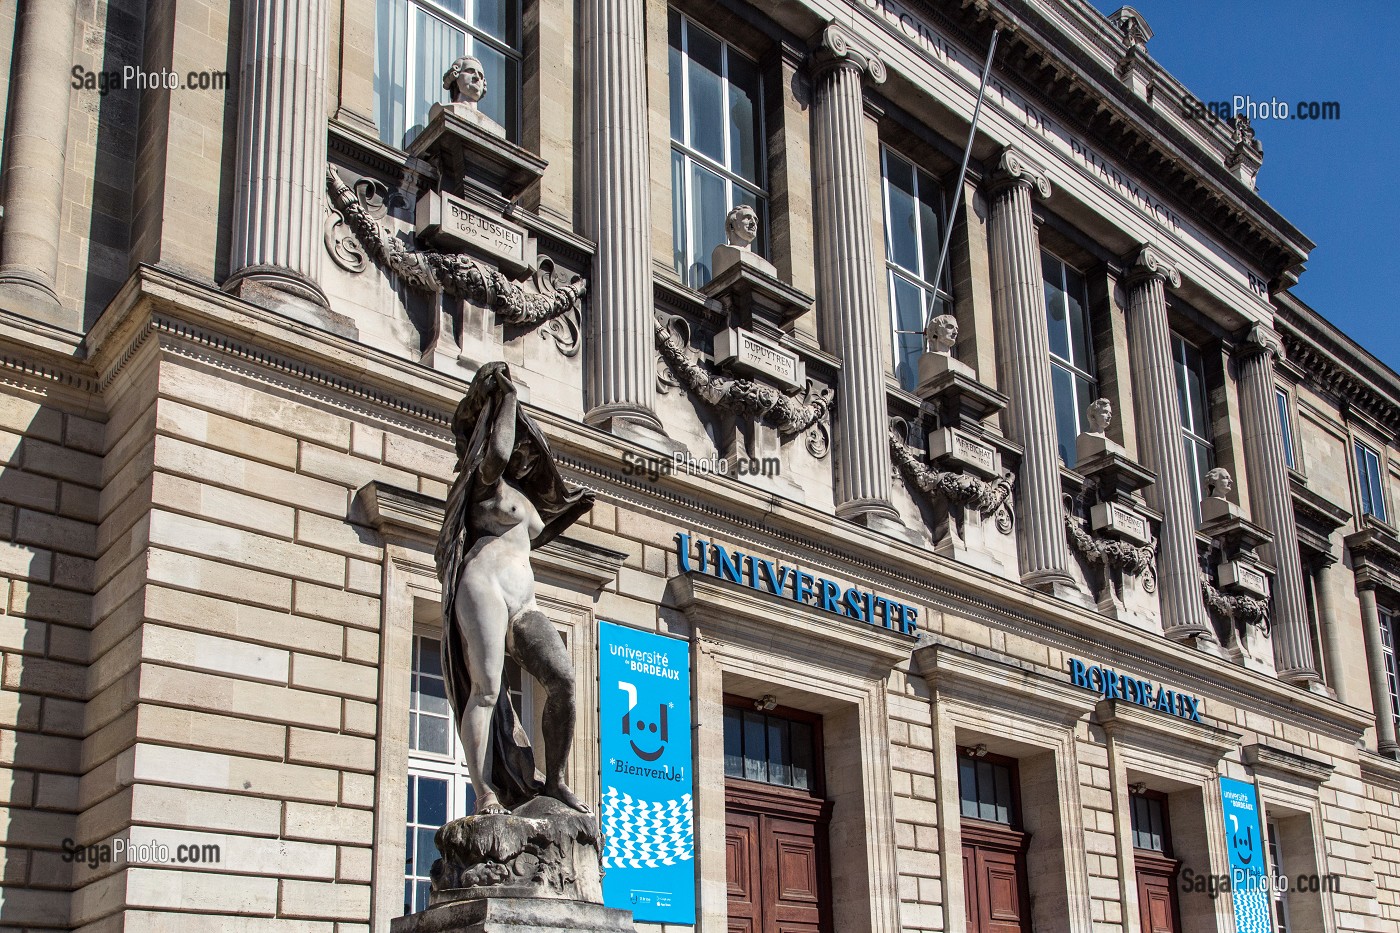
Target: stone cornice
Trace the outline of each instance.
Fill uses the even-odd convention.
[[[1290,477],[1290,487],[1300,545],[1305,555],[1326,565],[1335,562],[1336,556],[1333,551],[1331,537],[1337,529],[1346,525],[1351,519],[1351,513],[1337,506],[1306,486],[1304,482],[1295,475]]]
[[[1270,777],[1299,781],[1314,788],[1325,782],[1332,775],[1334,765],[1275,748],[1261,741],[1242,747],[1242,761],[1257,774]]]
[[[1239,746],[1242,735],[1229,730],[1166,715],[1122,700],[1103,699],[1094,706],[1096,720],[1110,737],[1137,747],[1168,752],[1172,755],[1212,767],[1217,766],[1220,760]]]
[[[1062,680],[1047,675],[1044,671],[984,649],[972,651],[938,636],[924,635],[914,653],[915,670],[928,682],[931,691],[972,703],[980,708],[1022,710],[1035,707],[1038,714],[1072,722],[1088,714],[1095,706],[1094,694],[1073,687]]]
[[[1366,782],[1382,786],[1400,793],[1400,762],[1379,754],[1369,749],[1360,749],[1358,755],[1362,780]]]
[[[1360,530],[1346,536],[1343,541],[1352,559],[1352,566],[1358,589],[1382,587],[1400,595],[1400,538],[1387,529],[1368,524]]]
[[[1300,300],[1288,293],[1273,296],[1276,308],[1275,325],[1290,361],[1307,373],[1306,383],[1317,389],[1334,394],[1381,423],[1392,432],[1400,435],[1400,376]]]

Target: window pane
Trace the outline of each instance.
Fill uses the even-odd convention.
[[[1069,334],[1065,310],[1065,298],[1063,288],[1063,267],[1060,262],[1047,254],[1042,253],[1042,272],[1045,296],[1047,329],[1051,354],[1072,363],[1069,346]]]
[[[914,195],[913,168],[909,163],[887,151],[885,155],[889,226],[887,232],[887,259],[917,276],[922,276],[917,226],[918,221]]]
[[[687,38],[689,50],[689,143],[693,148],[722,163],[725,157],[724,147],[723,96],[721,70],[722,45],[719,41],[702,30],[687,25]]]
[[[935,273],[941,242],[942,194],[934,180],[926,173],[921,171],[917,173],[918,179],[918,205],[923,266],[922,276],[933,285],[939,286],[943,284],[930,281]]]
[[[407,145],[401,137],[406,118],[407,44],[407,27],[408,5],[406,0],[380,0],[377,12],[375,75],[375,114],[381,139],[387,144],[395,146]]]
[[[767,717],[767,757],[768,779],[770,783],[790,786],[792,782],[788,729],[788,720],[776,717]]]
[[[767,770],[766,730],[765,717],[758,713],[745,710],[743,714],[744,746],[744,777],[749,780],[760,781],[768,781]]]
[[[690,234],[692,253],[689,259],[691,264],[688,279],[692,287],[700,288],[712,278],[711,255],[714,247],[725,242],[725,217],[729,209],[726,200],[727,184],[722,178],[692,162],[691,169],[692,220]]]
[[[413,124],[406,135],[405,145],[416,137],[426,123],[430,106],[445,99],[446,93],[442,87],[442,77],[455,59],[465,52],[466,34],[419,9],[416,13],[417,43],[414,82],[415,91],[410,118]],[[491,80],[504,81],[500,74],[493,75],[485,59],[488,87],[499,87]],[[484,112],[488,110],[491,94],[481,105]]]
[[[959,786],[961,809],[962,816],[969,818],[978,818],[977,784],[976,775],[976,763],[970,758],[959,758]]]
[[[995,777],[996,790],[995,794],[996,806],[995,821],[1009,825],[1013,822],[1011,813],[1012,795],[1010,783],[1010,770],[1007,766],[995,765],[992,767]]]
[[[428,0],[429,4],[460,18],[465,18],[467,14],[466,7],[466,0]]]
[[[1075,377],[1059,364],[1051,363],[1052,385],[1055,403],[1055,415],[1058,451],[1060,458],[1066,465],[1072,466],[1077,462],[1076,443],[1079,415],[1077,409],[1078,401],[1075,388]]]
[[[424,636],[417,636],[418,647],[417,666],[422,673],[438,677],[442,677],[441,658],[441,642],[437,639]]]
[[[685,160],[680,153],[673,151],[671,162],[672,175],[671,180],[673,200],[673,245],[674,267],[680,275],[688,276],[687,263],[687,245],[686,232],[688,228],[686,217]]]
[[[418,707],[424,712],[446,716],[449,711],[449,705],[445,693],[445,682],[440,678],[424,675],[419,677],[420,691],[418,698]]]
[[[992,765],[988,762],[978,760],[977,765],[977,787],[979,811],[979,818],[986,820],[996,820],[996,788]]]
[[[1086,283],[1084,277],[1071,268],[1066,267],[1066,288],[1065,292],[1066,310],[1069,326],[1070,360],[1080,369],[1086,372],[1092,372],[1092,350],[1087,320],[1088,316]]]
[[[805,723],[793,722],[791,726],[792,768],[792,786],[801,789],[811,790],[813,785],[813,764],[814,752],[811,726]]]
[[[744,773],[740,711],[732,707],[726,707],[724,711],[724,766],[726,776],[743,777]]]
[[[418,720],[419,727],[418,734],[418,740],[415,746],[415,750],[438,755],[446,755],[450,752],[448,723],[447,719],[433,716],[419,715]]]
[[[514,14],[517,7],[517,0],[475,0],[475,14],[472,20],[473,25],[497,39],[509,45],[515,45],[517,41],[517,31]]]
[[[680,15],[674,10],[670,10],[668,14],[669,54],[669,82],[671,139],[684,142],[684,121],[683,72],[684,64],[682,48],[682,28]]]
[[[447,821],[447,781],[443,779],[436,779],[420,777],[418,781],[417,808],[417,823],[424,825],[430,825],[435,829]]]
[[[1281,390],[1276,390],[1276,399],[1285,458],[1288,467],[1292,468],[1296,467],[1291,427],[1288,411],[1288,400],[1286,394]]]
[[[926,291],[891,271],[891,302],[893,313],[895,368],[901,383],[906,389],[913,389],[917,381],[918,359],[922,352],[922,333]]]
[[[730,50],[728,54],[729,80],[729,104],[730,158],[728,166],[733,172],[755,184],[759,182],[761,142],[759,124],[759,77],[757,67],[746,58]]]

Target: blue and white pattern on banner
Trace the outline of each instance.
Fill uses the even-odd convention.
[[[1230,874],[1230,888],[1238,933],[1273,933],[1270,912],[1272,900],[1256,788],[1253,783],[1223,777],[1219,779],[1224,816]]]
[[[689,924],[695,923],[695,892],[690,663],[688,642],[602,621],[599,634],[601,802],[601,823],[605,835],[603,892],[605,906],[631,910],[638,922]]]

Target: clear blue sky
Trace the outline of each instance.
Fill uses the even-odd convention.
[[[1199,99],[1229,101],[1236,93],[1260,100],[1340,102],[1340,119],[1333,121],[1252,121],[1265,153],[1257,188],[1268,202],[1316,244],[1294,293],[1395,370],[1400,372],[1400,303],[1395,286],[1400,258],[1400,34],[1400,3],[1395,0],[1228,0],[1130,0],[1155,32],[1147,51]],[[1106,15],[1124,4],[1094,0]]]

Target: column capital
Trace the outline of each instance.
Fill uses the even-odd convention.
[[[1019,150],[1009,146],[1002,149],[998,157],[996,165],[990,177],[991,188],[994,192],[1009,187],[1019,185],[1032,187],[1042,199],[1047,199],[1051,196],[1052,188],[1048,174]]]
[[[835,68],[844,67],[857,69],[874,85],[882,84],[887,79],[887,70],[883,61],[873,50],[866,47],[853,37],[847,29],[838,23],[831,22],[819,32],[813,41],[811,59],[814,76]]]
[[[1152,278],[1158,278],[1172,288],[1179,288],[1182,281],[1180,272],[1176,264],[1155,247],[1148,244],[1143,244],[1127,255],[1124,260],[1129,284]]]
[[[1239,345],[1243,359],[1261,355],[1268,356],[1275,360],[1284,358],[1283,344],[1276,332],[1262,324],[1256,323],[1249,330]]]

